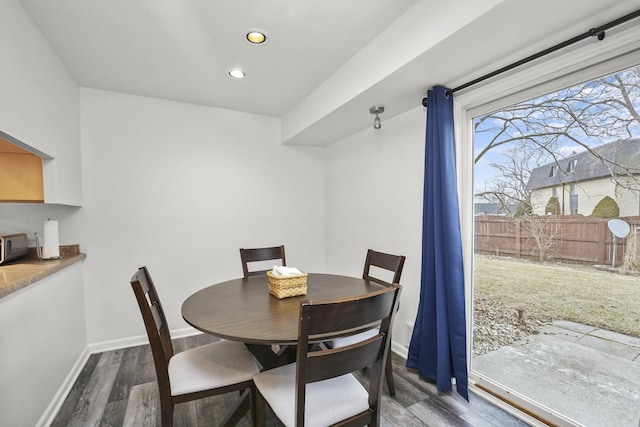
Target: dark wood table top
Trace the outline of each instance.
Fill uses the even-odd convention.
[[[382,285],[359,278],[327,274],[309,274],[307,280],[307,295],[279,299],[269,293],[266,275],[254,276],[244,279],[236,279],[213,285],[198,291],[186,299],[182,306],[182,315],[186,322],[200,331],[226,339],[253,344],[295,344],[297,340],[300,302],[305,299],[320,300],[349,297],[365,294],[381,288]]]

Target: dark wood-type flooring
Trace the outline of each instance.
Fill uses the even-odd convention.
[[[145,345],[91,355],[53,422],[51,427],[72,426],[159,426],[159,404],[152,357],[149,346]],[[397,426],[435,427],[448,426],[500,427],[528,425],[472,393],[468,403],[456,393],[442,393],[437,391],[435,385],[419,378],[416,372],[407,369],[402,358],[395,355],[393,361],[397,395],[390,398],[385,387],[382,398],[382,427]],[[174,426],[214,426],[222,420],[239,395],[231,392],[230,394],[177,405],[174,416]],[[212,342],[216,339],[205,334],[173,340],[176,353],[187,348]],[[282,425],[272,414],[268,414],[268,426],[278,427]],[[251,427],[250,417],[246,416],[238,426]],[[366,381],[366,372],[358,374],[360,381]]]

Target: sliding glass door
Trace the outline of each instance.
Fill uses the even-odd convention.
[[[473,163],[473,218],[471,368],[476,387],[524,411],[541,423],[564,424],[638,426],[640,415],[640,171],[640,64],[599,75],[583,70],[570,85],[472,115]]]

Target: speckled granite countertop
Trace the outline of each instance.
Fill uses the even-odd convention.
[[[86,254],[80,253],[79,245],[70,245],[66,246],[60,246],[60,252],[61,258],[56,260],[41,260],[37,258],[35,248],[29,248],[29,253],[24,257],[8,263],[0,265],[0,299],[43,279],[69,266],[86,258]]]

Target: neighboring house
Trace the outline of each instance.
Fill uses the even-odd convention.
[[[572,214],[591,215],[596,204],[607,195],[616,201],[620,209],[620,216],[629,216],[640,215],[640,188],[634,180],[640,181],[640,137],[608,143],[592,148],[593,152],[585,151],[537,168],[532,171],[527,187],[531,192],[531,197],[534,213],[543,215],[550,197],[556,197],[559,201],[561,213],[567,215]]]
[[[512,204],[505,206],[500,205],[496,203],[476,202],[474,204],[474,211],[475,215],[511,215],[515,212],[516,206],[515,204]]]

